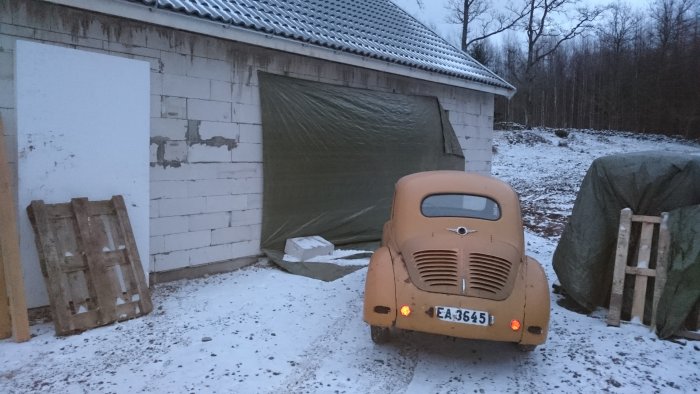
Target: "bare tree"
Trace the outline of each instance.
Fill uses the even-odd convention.
[[[665,51],[673,43],[680,43],[688,34],[692,25],[692,12],[697,6],[696,0],[656,0],[651,7],[651,16],[655,24],[655,37],[658,41],[662,50]]]
[[[579,7],[579,0],[526,0],[526,16],[519,25],[525,32],[527,41],[525,66],[523,71],[524,75],[524,92],[526,104],[525,122],[528,127],[532,126],[532,118],[534,111],[532,99],[533,91],[533,83],[536,76],[537,66],[545,59],[556,51],[562,44],[583,34],[594,27],[593,22],[605,10],[601,8],[593,8]]]
[[[449,23],[459,24],[461,27],[461,49],[466,52],[474,44],[500,33],[513,28],[525,15],[525,8],[518,9],[508,5],[504,12],[498,11],[492,8],[492,1],[486,0],[448,0],[445,8],[450,12],[445,20]]]

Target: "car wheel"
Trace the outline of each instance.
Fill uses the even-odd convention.
[[[535,350],[536,346],[537,345],[532,345],[518,344],[517,346],[520,351],[523,352],[531,352]]]
[[[390,330],[389,328],[376,326],[370,326],[370,330],[371,336],[372,341],[378,344],[381,344],[389,342],[391,337]]]

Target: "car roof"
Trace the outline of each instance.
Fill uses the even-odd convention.
[[[497,201],[505,203],[513,200],[514,197],[517,203],[517,195],[513,189],[506,183],[490,176],[483,175],[461,171],[457,171],[441,170],[442,171],[434,171],[420,172],[405,176],[396,183],[396,196],[413,195],[421,199],[425,196],[433,194],[451,193],[464,194],[473,194],[491,197]]]

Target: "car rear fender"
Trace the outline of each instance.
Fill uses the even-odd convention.
[[[364,306],[364,321],[373,326],[390,327],[394,325],[396,318],[396,298],[394,272],[391,254],[388,247],[382,246],[372,255],[368,269],[365,283]]]
[[[525,303],[525,312],[523,326],[523,335],[520,344],[527,345],[540,345],[546,341],[548,333],[548,328],[550,317],[550,302],[549,285],[544,270],[536,259],[527,256]]]

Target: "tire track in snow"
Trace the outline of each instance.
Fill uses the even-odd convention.
[[[326,332],[312,341],[310,346],[299,358],[303,360],[278,387],[269,393],[285,392],[290,393],[335,392],[402,393],[411,381],[417,362],[417,350],[409,343],[405,343],[399,336],[395,341],[385,345],[376,345],[370,340],[369,329],[364,322],[360,322],[362,327],[361,335],[352,335],[358,332],[356,326],[359,322],[346,316],[357,316],[357,311],[362,309],[362,297],[352,300],[329,326]],[[327,361],[337,362],[341,369],[340,374],[318,374]],[[341,359],[347,352],[355,356]],[[351,371],[357,371],[357,376],[353,376]]]

